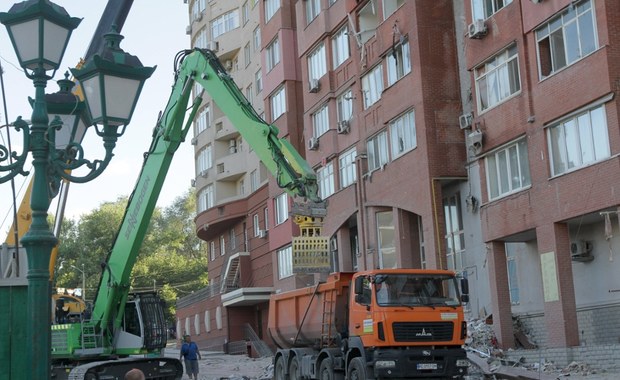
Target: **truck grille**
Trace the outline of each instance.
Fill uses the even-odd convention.
[[[454,325],[450,322],[426,322],[422,323],[416,322],[396,322],[392,325],[394,336],[394,340],[398,342],[427,342],[452,341]]]

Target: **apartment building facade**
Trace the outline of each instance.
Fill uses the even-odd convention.
[[[618,31],[614,26],[620,11],[617,1],[596,0],[574,1],[501,1],[490,4],[472,0],[466,10],[466,18],[470,23],[466,33],[466,66],[471,74],[473,113],[471,133],[481,133],[484,137],[477,159],[482,191],[480,213],[484,241],[487,245],[493,319],[496,333],[501,344],[506,347],[514,346],[512,315],[517,315],[532,330],[540,347],[567,347],[579,345],[618,343],[618,282],[613,274],[619,269],[613,257],[619,242],[612,237],[618,209],[618,162],[619,142],[618,107],[615,97],[618,74]]]
[[[403,0],[249,0],[249,9],[243,1],[209,1],[205,6],[206,19],[213,20],[224,12],[217,4],[242,15],[247,8],[258,24],[239,30],[260,30],[260,49],[249,50],[261,69],[234,74],[241,89],[261,81],[262,93],[255,93],[254,105],[301,151],[317,173],[321,196],[330,202],[322,233],[330,237],[333,272],[401,267],[453,269],[470,280],[471,300],[467,310],[472,318],[492,316],[496,334],[503,347],[514,347],[513,316],[518,316],[541,348],[617,342],[620,331],[616,281],[618,239],[613,232],[618,219],[618,156],[620,142],[615,94],[618,80],[616,30],[612,27],[620,12],[614,0],[407,1]],[[314,284],[321,277],[293,273],[291,239],[298,231],[289,218],[291,200],[263,169],[259,186],[233,199],[220,196],[196,217],[197,234],[209,245],[210,287],[178,301],[179,331],[191,332],[207,348],[244,338],[241,326],[250,325],[266,342],[267,300],[271,293]],[[214,39],[222,46],[238,39],[237,29]],[[233,53],[217,52],[221,59],[239,59],[245,39]],[[197,147],[205,146],[210,138],[198,136]],[[256,165],[248,155],[246,174]],[[204,185],[197,170],[197,191]],[[232,247],[233,235],[242,244]]]

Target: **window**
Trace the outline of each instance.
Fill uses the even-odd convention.
[[[220,244],[220,250],[221,256],[224,256],[226,253],[226,246],[225,237],[224,235],[220,235],[220,240],[219,238]]]
[[[278,264],[278,270],[279,280],[293,275],[293,268],[292,245],[284,248],[277,250]]]
[[[231,228],[229,231],[229,239],[231,251],[232,250],[236,249],[236,236],[234,228]]]
[[[267,72],[271,71],[280,61],[279,46],[279,41],[277,37],[266,49],[266,54]]]
[[[253,217],[254,235],[254,237],[258,237],[260,234],[260,233],[259,214],[254,214]]]
[[[192,21],[194,21],[203,13],[206,8],[206,1],[204,0],[197,0],[193,3],[192,10]]]
[[[213,185],[208,185],[198,193],[197,212],[199,213],[204,211],[214,206],[214,203]]]
[[[472,0],[472,12],[474,20],[479,19],[485,19],[487,18],[512,2],[512,0]]]
[[[531,181],[529,169],[529,164],[526,141],[523,139],[506,147],[486,157],[486,169],[488,193],[491,200],[517,191],[530,185]]]
[[[508,279],[508,284],[511,304],[520,304],[520,293],[518,284],[518,280],[516,254],[515,250],[509,249],[507,243],[506,248],[507,271]]]
[[[260,28],[258,27],[256,27],[253,32],[253,44],[254,50],[255,52],[259,52],[261,48],[261,35]]]
[[[415,118],[414,111],[412,110],[390,122],[390,131],[391,149],[392,157],[395,158],[415,148],[417,144],[415,125]]]
[[[353,99],[352,90],[350,89],[345,92],[337,98],[336,102],[337,104],[337,113],[338,121],[345,121],[351,120],[353,112],[352,113],[353,103]]]
[[[352,184],[356,181],[356,174],[355,159],[357,155],[356,153],[356,149],[355,147],[341,154],[339,158],[339,168],[340,184],[340,188],[344,188]]]
[[[325,47],[322,42],[318,47],[313,50],[308,56],[308,60],[309,80],[316,79],[317,80],[327,73],[326,62],[326,58]]]
[[[194,47],[199,48],[206,48],[208,39],[207,36],[207,29],[203,28],[197,35],[194,42]]]
[[[312,22],[319,14],[321,10],[320,0],[307,0],[305,1],[306,5],[306,20],[308,24]]]
[[[377,65],[368,73],[362,77],[362,90],[364,97],[364,109],[366,109],[376,102],[381,98],[381,94],[383,90],[382,67],[381,65]]]
[[[288,197],[287,193],[281,193],[275,200],[275,224],[278,225],[284,223],[288,218]]]
[[[272,121],[274,121],[286,112],[286,103],[285,88],[281,87],[270,99]]]
[[[350,51],[348,30],[348,26],[346,25],[336,33],[332,39],[333,66],[335,70],[336,68],[350,57]]]
[[[264,4],[265,10],[265,22],[268,22],[274,15],[280,7],[280,0],[265,0]]]
[[[551,169],[552,175],[558,175],[610,157],[610,151],[607,125],[604,105],[600,105],[595,108],[580,113],[547,128],[548,141],[551,158]]]
[[[200,134],[201,133],[205,130],[210,127],[210,106],[208,103],[201,111],[197,119],[196,124],[196,135]]]
[[[262,73],[260,69],[255,73],[256,92],[256,94],[258,94],[262,91],[263,87],[262,82]]]
[[[260,184],[258,173],[258,171],[256,170],[252,170],[250,174],[250,181],[251,189],[250,187],[251,192],[253,192],[257,190]]]
[[[266,206],[264,209],[264,220],[265,230],[267,230],[269,229],[268,216],[268,209]]]
[[[238,183],[239,195],[244,195],[245,193],[245,181],[244,179],[240,179]]]
[[[212,262],[213,261],[214,261],[216,257],[215,241],[210,241],[209,244],[209,254]]]
[[[378,134],[372,138],[368,140],[367,144],[368,164],[368,170],[371,171],[377,169],[381,167],[389,162],[387,140],[387,131],[383,131]]]
[[[250,43],[248,42],[244,47],[244,55],[245,65],[246,67],[250,65],[251,61],[251,54]]]
[[[407,40],[405,42],[395,47],[387,56],[387,64],[388,86],[390,86],[407,74],[411,71],[410,55],[409,44]]]
[[[517,56],[517,47],[514,45],[507,49],[475,69],[476,83],[476,88],[478,96],[478,107],[481,112],[496,105],[520,91],[520,77]]]
[[[461,210],[460,193],[457,193],[443,199],[444,216],[446,232],[445,236],[446,246],[446,253],[448,269],[458,271],[462,270],[464,266],[463,256],[465,251],[465,240]]]
[[[405,0],[383,0],[383,10],[384,20],[386,19],[398,9],[401,5],[405,3]]]
[[[247,1],[242,5],[242,21],[243,25],[247,24],[247,23],[249,20],[249,5]]]
[[[319,187],[319,195],[324,199],[330,196],[335,192],[334,177],[334,173],[333,162],[330,162],[323,167],[317,170],[317,180]]]
[[[377,233],[378,241],[379,263],[380,269],[384,269],[397,268],[398,263],[397,259],[395,241],[395,231],[392,210],[384,212],[378,212],[376,215]]]
[[[598,42],[595,27],[595,19],[590,0],[568,7],[559,15],[555,17],[536,31],[540,77],[544,78],[577,61],[597,49]]]
[[[311,115],[313,127],[313,136],[318,137],[325,133],[329,130],[328,107],[329,106],[325,105],[316,112]]]
[[[253,97],[253,93],[252,84],[250,83],[246,89],[245,92],[245,96],[251,105],[252,104],[254,100]]]
[[[208,144],[205,148],[201,149],[198,155],[197,165],[197,171],[199,175],[204,171],[212,167],[213,162],[212,161],[212,145]]]
[[[239,27],[239,15],[237,10],[233,10],[222,15],[214,19],[211,23],[211,38],[214,40],[221,35]]]

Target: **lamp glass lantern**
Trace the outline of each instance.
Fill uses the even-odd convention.
[[[69,41],[72,32],[81,22],[80,18],[70,17],[64,8],[45,0],[29,0],[13,5],[9,11],[0,13],[0,22],[6,26],[10,39],[18,58],[20,66],[25,69],[33,70],[42,68],[46,71],[51,70],[56,70],[59,66]]]
[[[115,127],[127,125],[130,121],[144,83],[151,75],[156,67],[144,67],[138,58],[123,51],[119,46],[122,36],[113,30],[105,35],[105,43],[101,52],[96,54],[79,69],[71,69],[73,74],[80,84],[91,119],[93,124],[103,124],[104,128],[108,126]]]
[[[51,94],[46,94],[45,97],[49,119],[54,120],[57,116],[62,123],[62,127],[55,131],[55,149],[60,150],[65,149],[69,144],[74,143],[81,144],[87,129],[91,124],[84,102],[80,100],[79,96],[73,93],[72,90],[75,84],[72,80],[68,79],[69,73],[65,73],[65,78],[57,81],[60,88],[58,92]],[[35,100],[29,98],[32,106]]]

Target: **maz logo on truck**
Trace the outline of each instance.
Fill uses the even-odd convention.
[[[129,199],[130,202],[134,201],[136,202],[132,210],[130,215],[128,217],[128,223],[127,228],[124,235],[127,240],[135,228],[138,222],[138,216],[140,212],[144,199],[148,190],[150,181],[150,177],[148,175],[144,180],[140,193],[138,195],[137,199]]]
[[[425,328],[423,328],[422,331],[415,334],[416,337],[431,337],[433,336],[431,332],[426,332]]]

